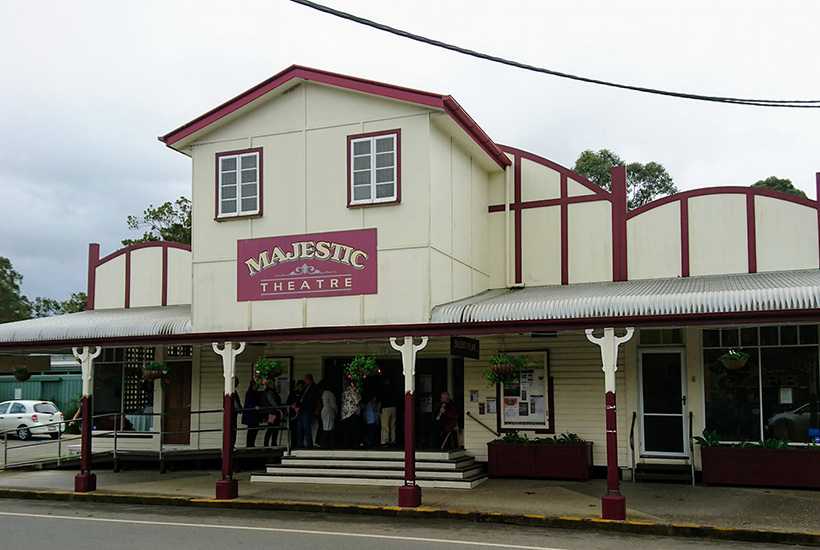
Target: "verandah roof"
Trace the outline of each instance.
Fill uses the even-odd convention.
[[[817,322],[820,318],[820,269],[794,271],[576,284],[490,290],[465,299],[434,307],[429,324],[346,327],[320,327],[213,333],[193,333],[190,305],[100,310],[0,324],[0,349],[55,345],[148,345],[154,343],[188,343],[227,340],[294,340],[359,338],[413,335],[483,334],[510,331],[561,330],[607,326],[668,326],[674,325],[773,322]]]

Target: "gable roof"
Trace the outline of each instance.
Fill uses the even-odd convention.
[[[295,79],[314,82],[416,104],[442,110],[454,120],[478,145],[496,163],[503,168],[511,165],[511,161],[455,100],[451,97],[343,75],[294,65],[206,113],[163,136],[157,138],[170,147],[184,139],[202,130],[226,116],[249,104],[270,92]]]

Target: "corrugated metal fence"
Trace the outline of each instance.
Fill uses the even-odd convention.
[[[0,376],[0,402],[15,399],[39,400],[40,399],[54,402],[59,409],[64,412],[69,408],[72,400],[81,398],[82,392],[82,384],[81,375],[77,374],[49,375],[34,375],[28,380],[24,382],[18,381],[12,376]],[[19,396],[15,393],[19,387]]]

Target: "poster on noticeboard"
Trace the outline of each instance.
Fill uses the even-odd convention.
[[[542,429],[550,427],[549,408],[549,383],[546,350],[537,352],[508,352],[513,356],[524,359],[524,364],[520,370],[519,384],[509,387],[504,387],[502,397],[504,406],[502,420],[502,427],[507,428],[530,429]]]

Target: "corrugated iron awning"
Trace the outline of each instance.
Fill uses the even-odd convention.
[[[168,335],[186,335],[192,333],[191,312],[191,305],[176,305],[174,306],[94,310],[58,316],[34,319],[0,324],[0,343],[29,342],[46,342],[133,337],[146,337]]]
[[[724,275],[544,286],[490,290],[468,298],[434,307],[430,323],[485,323],[509,321],[520,321],[642,317],[705,314],[771,312],[815,309],[820,308],[820,269],[780,272]]]

